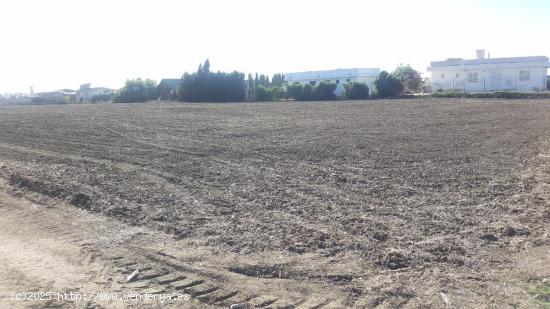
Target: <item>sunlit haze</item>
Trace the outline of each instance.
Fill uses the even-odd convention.
[[[493,57],[550,55],[550,42],[547,38],[550,31],[550,1],[455,1],[447,0],[427,1],[354,1],[350,0],[330,1],[247,1],[243,0],[223,1],[208,0],[174,1],[116,1],[94,0],[48,1],[13,0],[0,2],[0,92],[28,92],[31,84],[37,92],[68,88],[73,89],[84,83],[114,88],[120,88],[127,78],[178,78],[186,71],[195,71],[199,63],[209,57],[213,70],[272,73],[359,67],[379,67],[385,70],[392,70],[401,63],[409,64],[425,74],[430,61],[441,60],[451,57],[474,58],[476,49],[486,49]]]

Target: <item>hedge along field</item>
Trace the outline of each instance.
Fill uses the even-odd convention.
[[[214,256],[230,256],[257,266],[226,265],[241,275],[268,276],[273,268],[284,277],[350,288],[349,305],[441,306],[440,290],[452,298],[453,304],[471,307],[489,304],[535,304],[535,295],[530,292],[542,279],[529,276],[516,269],[516,258],[535,246],[548,245],[550,209],[548,205],[550,113],[550,100],[529,101],[433,99],[416,100],[245,104],[182,104],[178,103],[0,107],[0,176],[14,186],[72,202],[77,207],[172,234],[175,238],[201,248],[209,248]]]

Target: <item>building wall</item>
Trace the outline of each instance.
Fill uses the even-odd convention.
[[[467,69],[450,67],[435,67],[431,68],[432,75],[431,82],[432,92],[442,91],[460,90],[468,92],[510,91],[519,91],[526,92],[547,90],[546,80],[547,72],[547,67],[541,67],[520,66],[512,67],[488,67],[486,68],[481,67]],[[477,81],[474,79],[470,79],[471,74],[477,74]],[[525,74],[521,71],[528,72],[528,79],[525,79]]]
[[[103,88],[99,87],[101,88],[90,88],[78,91],[79,101],[81,101],[86,102],[91,101],[94,96],[108,94],[112,94],[113,91],[111,89]]]

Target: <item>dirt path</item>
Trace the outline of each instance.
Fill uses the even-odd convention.
[[[38,308],[45,307],[76,308],[105,307],[114,308],[139,307],[156,304],[161,302],[122,301],[97,298],[102,296],[96,293],[119,293],[122,298],[125,293],[155,292],[151,289],[144,291],[140,288],[130,290],[131,284],[124,283],[129,269],[98,250],[98,245],[102,242],[115,242],[114,237],[124,238],[132,235],[133,231],[117,235],[117,231],[107,232],[108,222],[96,217],[77,210],[48,208],[21,198],[15,198],[0,190],[0,275],[1,303],[11,308]]]

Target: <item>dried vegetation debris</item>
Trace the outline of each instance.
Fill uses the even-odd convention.
[[[148,226],[172,234],[177,238],[229,252],[246,255],[273,252],[294,256],[317,254],[327,259],[352,261],[364,268],[402,272],[437,267],[460,273],[468,269],[484,270],[507,262],[507,253],[519,251],[528,244],[548,244],[548,228],[543,224],[550,221],[548,201],[549,167],[550,105],[547,101],[427,100],[288,104],[284,103],[214,105],[206,104],[153,104],[135,105],[2,107],[0,115],[0,176],[23,189],[66,200],[78,207],[117,218],[131,224]],[[235,271],[247,274],[255,272],[274,277],[278,270],[258,265]],[[395,304],[415,293],[398,292]],[[292,271],[288,276],[316,276]]]

